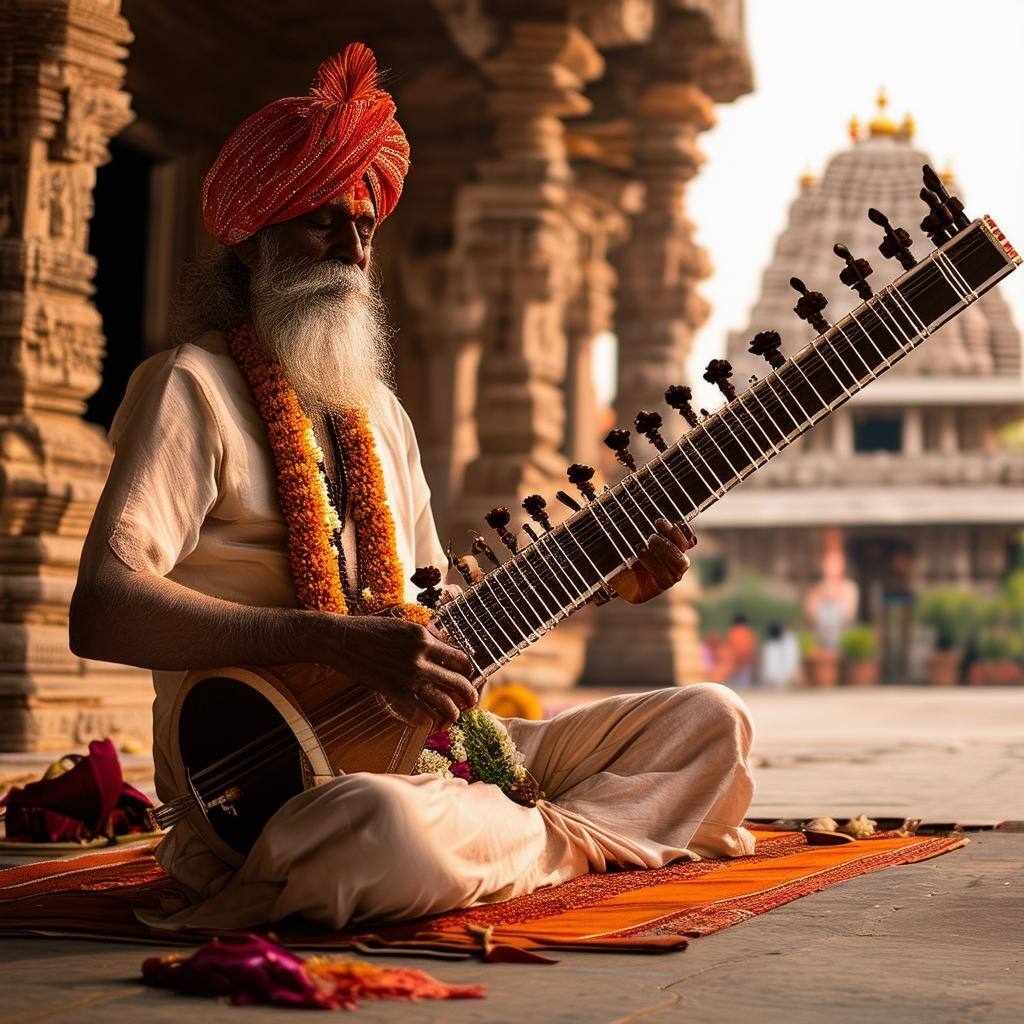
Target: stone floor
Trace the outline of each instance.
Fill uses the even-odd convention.
[[[356,1019],[371,1022],[652,1022],[892,1022],[1017,1022],[1024,993],[1022,954],[1024,832],[1009,829],[974,833],[969,847],[926,863],[864,876],[692,944],[685,952],[656,956],[565,953],[556,966],[507,966],[406,959],[449,981],[483,983],[489,996],[481,1002],[364,1005]],[[1024,691],[885,689],[748,695],[758,726],[757,750],[759,790],[753,813],[765,817],[865,812],[976,824],[1024,818]],[[145,990],[135,980],[148,947],[67,940],[0,940],[0,1024],[107,1022],[121,1016],[169,1024],[188,1016],[205,1021],[292,1021],[292,1011],[244,1010]]]

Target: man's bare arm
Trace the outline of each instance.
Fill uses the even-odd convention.
[[[447,720],[475,702],[476,692],[470,682],[472,667],[467,657],[418,624],[395,618],[348,616],[290,608],[254,607],[201,594],[154,573],[129,569],[104,545],[87,543],[70,612],[70,647],[78,656],[160,670],[189,670],[234,665],[272,665],[293,662],[313,662],[329,665],[360,684],[379,690],[410,712],[417,701]]]

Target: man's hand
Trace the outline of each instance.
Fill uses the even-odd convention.
[[[639,560],[629,569],[623,571],[611,579],[611,585],[624,600],[633,604],[642,603],[658,595],[680,581],[690,565],[686,552],[697,543],[696,533],[686,524],[672,525],[662,517],[655,521],[658,533],[652,534],[639,554]]]
[[[474,706],[479,695],[470,680],[474,674],[472,663],[464,652],[443,641],[431,628],[399,618],[365,616],[331,616],[327,652],[310,656],[337,669],[358,684],[379,692],[405,717],[414,717],[423,710],[450,725],[460,713]]]

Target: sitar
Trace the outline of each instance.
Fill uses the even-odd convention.
[[[929,211],[921,225],[936,248],[919,261],[912,252],[910,235],[873,208],[868,215],[885,233],[878,251],[901,264],[902,275],[877,292],[868,283],[871,267],[838,243],[834,250],[846,264],[840,277],[863,301],[834,325],[824,319],[825,297],[794,278],[791,283],[799,294],[795,312],[812,326],[816,337],[787,359],[776,331],[761,332],[750,347],[771,369],[739,394],[731,383],[729,363],[714,359],[705,377],[718,385],[727,400],[715,412],[699,417],[691,407],[688,387],[669,387],[665,400],[685,417],[689,429],[671,445],[662,439],[660,414],[641,412],[635,424],[658,452],[641,466],[628,454],[628,433],[614,430],[607,440],[627,472],[618,481],[597,490],[590,466],[570,466],[569,478],[579,489],[582,501],[557,492],[572,512],[562,523],[551,523],[542,497],[531,495],[523,505],[540,530],[524,526],[530,542],[521,548],[506,528],[508,510],[497,509],[490,518],[509,554],[449,602],[434,608],[432,627],[471,658],[478,686],[595,597],[608,593],[610,579],[636,561],[638,545],[654,531],[654,520],[690,521],[901,360],[1018,266],[1020,257],[989,215],[971,221],[931,168],[925,166],[922,194]],[[406,720],[374,690],[362,687],[335,670],[313,663],[278,667],[237,667],[191,672],[183,681],[172,712],[172,764],[178,796],[152,811],[152,824],[163,829],[186,817],[227,861],[240,864],[273,813],[298,792],[348,772],[410,773],[435,722],[425,712]]]

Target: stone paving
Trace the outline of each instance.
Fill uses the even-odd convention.
[[[968,847],[932,861],[861,877],[691,944],[685,952],[663,955],[562,954],[556,966],[491,965],[402,958],[449,981],[484,983],[489,996],[481,1002],[364,1005],[356,1019],[368,1022],[604,1022],[757,1021],[782,1022],[1015,1022],[1021,1018],[1024,831],[975,832]],[[1024,691],[887,689],[747,695],[757,723],[758,794],[753,813],[763,817],[869,812],[978,824],[1009,819],[1024,820]],[[205,1022],[292,1021],[294,1011],[234,1008],[143,989],[137,982],[139,964],[153,947],[54,939],[0,940],[0,1024],[66,1021],[87,1024],[123,1017],[170,1024],[189,1016]]]

